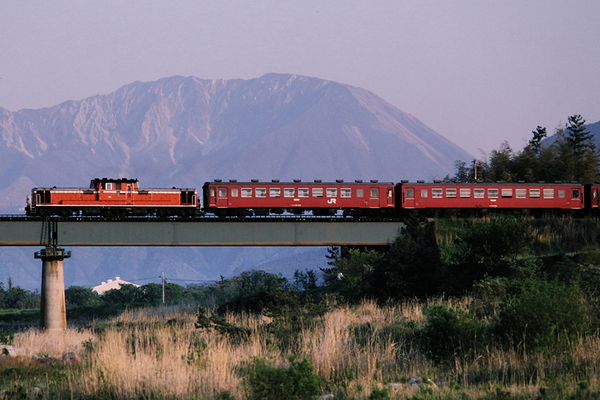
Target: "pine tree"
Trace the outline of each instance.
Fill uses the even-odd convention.
[[[567,137],[566,136],[567,143],[573,151],[576,158],[580,157],[588,150],[595,151],[595,145],[593,142],[591,133],[585,126],[585,121],[581,115],[574,115],[569,117],[566,125]]]
[[[570,162],[573,173],[573,178],[580,182],[593,182],[596,178],[598,174],[598,163],[599,165],[598,155],[591,133],[585,126],[585,121],[581,115],[574,115],[569,117],[565,130],[567,134],[566,138],[566,143],[572,152],[572,158]]]
[[[532,151],[533,149],[534,154],[539,155],[541,147],[541,143],[543,139],[547,136],[547,132],[545,127],[537,126],[536,130],[532,131],[533,135],[533,137],[529,142],[529,146],[531,146]]]

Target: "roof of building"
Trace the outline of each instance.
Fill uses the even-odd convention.
[[[109,290],[114,289],[120,289],[122,284],[124,285],[127,284],[133,285],[137,287],[140,287],[140,285],[129,282],[123,280],[119,277],[116,277],[115,280],[109,278],[107,282],[103,282],[99,285],[92,288],[95,291],[100,295]]]

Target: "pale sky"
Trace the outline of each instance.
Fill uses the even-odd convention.
[[[339,82],[367,89],[415,117],[476,156],[496,148],[506,139],[515,150],[523,148],[537,125],[547,126],[548,132],[565,123],[569,115],[580,114],[590,123],[600,121],[600,0],[437,0],[234,0],[100,0],[3,0],[0,4],[0,107],[13,111],[25,108],[41,108],[110,92],[135,81],[151,81],[175,75],[192,76],[204,79],[252,79],[271,72],[300,74]]]

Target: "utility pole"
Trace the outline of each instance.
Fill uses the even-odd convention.
[[[165,301],[165,281],[164,272],[163,270],[162,277],[162,302],[164,305]]]

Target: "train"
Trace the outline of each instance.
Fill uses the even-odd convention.
[[[589,184],[553,182],[521,183],[485,182],[468,183],[437,181],[430,182],[420,181],[381,182],[377,180],[345,182],[341,180],[331,182],[294,180],[290,182],[252,180],[248,182],[226,181],[218,179],[203,184],[200,194],[196,188],[140,188],[138,179],[121,179],[96,178],[91,180],[89,188],[69,188],[43,187],[33,188],[25,209],[27,216],[96,216],[113,217],[136,216],[177,217],[211,216],[244,218],[254,216],[280,215],[303,216],[386,217],[401,217],[411,210],[435,215],[446,212],[460,213],[483,212],[494,210],[541,212],[554,211],[579,213],[598,209],[600,205],[599,193],[600,183]]]

